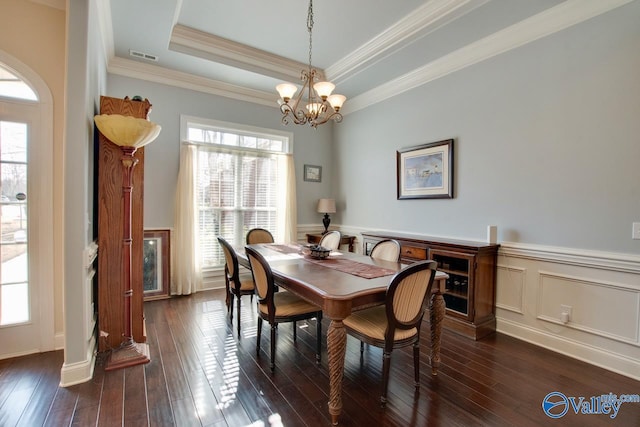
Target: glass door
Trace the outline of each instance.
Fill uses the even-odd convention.
[[[54,291],[54,243],[53,218],[54,214],[52,102],[44,84],[35,73],[26,70],[44,94],[44,99],[39,98],[29,84],[11,69],[5,67],[0,62],[0,359],[42,351],[53,350],[55,346]]]
[[[27,189],[27,155],[28,125],[24,123],[0,120],[0,244],[0,327],[27,323],[31,321],[31,315],[28,267],[28,212]]]

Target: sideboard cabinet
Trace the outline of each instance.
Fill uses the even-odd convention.
[[[433,260],[437,262],[438,269],[448,274],[444,296],[446,307],[446,316],[443,323],[446,328],[476,340],[495,332],[495,288],[497,252],[499,245],[495,244],[394,233],[363,232],[363,252],[368,255],[374,244],[383,239],[396,239],[401,245],[401,262],[407,264],[422,260]]]

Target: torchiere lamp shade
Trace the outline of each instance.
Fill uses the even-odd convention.
[[[93,117],[96,125],[100,131],[105,137],[118,146],[139,148],[144,146],[155,140],[161,131],[161,126],[154,123],[149,120],[116,114],[103,114]]]

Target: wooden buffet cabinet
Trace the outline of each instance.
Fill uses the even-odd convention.
[[[479,242],[437,238],[396,233],[362,232],[364,253],[368,254],[375,243],[384,239],[395,239],[401,244],[401,262],[408,263],[428,259],[438,262],[438,269],[449,275],[444,296],[446,307],[446,315],[443,323],[446,328],[476,340],[495,332],[495,292],[497,252],[499,245]]]
[[[124,331],[124,287],[122,281],[123,232],[124,227],[123,210],[123,170],[121,149],[96,130],[99,136],[99,143],[97,164],[98,184],[97,192],[98,204],[98,322],[99,330],[109,335],[99,340],[99,351],[105,351],[120,346]],[[131,271],[132,294],[131,301],[132,334],[135,341],[141,343],[146,341],[143,310],[143,192],[144,170],[144,148],[138,148],[134,155],[138,162],[133,169],[133,185],[131,207],[132,256]],[[151,105],[148,100],[136,101],[102,96],[100,100],[100,114],[118,114],[140,118],[147,118]]]

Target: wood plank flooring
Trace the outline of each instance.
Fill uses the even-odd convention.
[[[268,356],[269,342],[268,328],[263,332],[260,357],[256,357],[255,345],[256,323],[255,308],[248,297],[243,298],[242,337],[238,338],[227,317],[223,291],[209,291],[190,296],[145,303],[146,326],[151,355],[150,364],[104,373],[101,354],[92,381],[67,388],[58,387],[64,355],[59,351],[0,361],[0,426],[264,426],[328,426],[328,371],[325,345],[321,366],[315,364],[315,321],[298,323],[298,340],[293,342],[291,324],[279,325],[275,374],[270,373]],[[425,324],[422,337],[421,390],[414,394],[411,349],[395,350],[392,357],[388,404],[384,410],[378,406],[382,360],[381,349],[367,347],[361,361],[358,340],[348,337],[343,394],[342,426],[535,426],[543,425],[620,426],[640,426],[640,403],[622,403],[617,416],[575,414],[572,409],[560,419],[552,420],[542,411],[542,400],[549,392],[558,391],[570,397],[589,397],[609,394],[640,394],[640,382],[499,334],[475,342],[446,331],[443,337],[441,370],[437,377],[431,377],[426,351],[429,343],[428,328]],[[328,324],[326,319],[322,329],[326,333]]]

